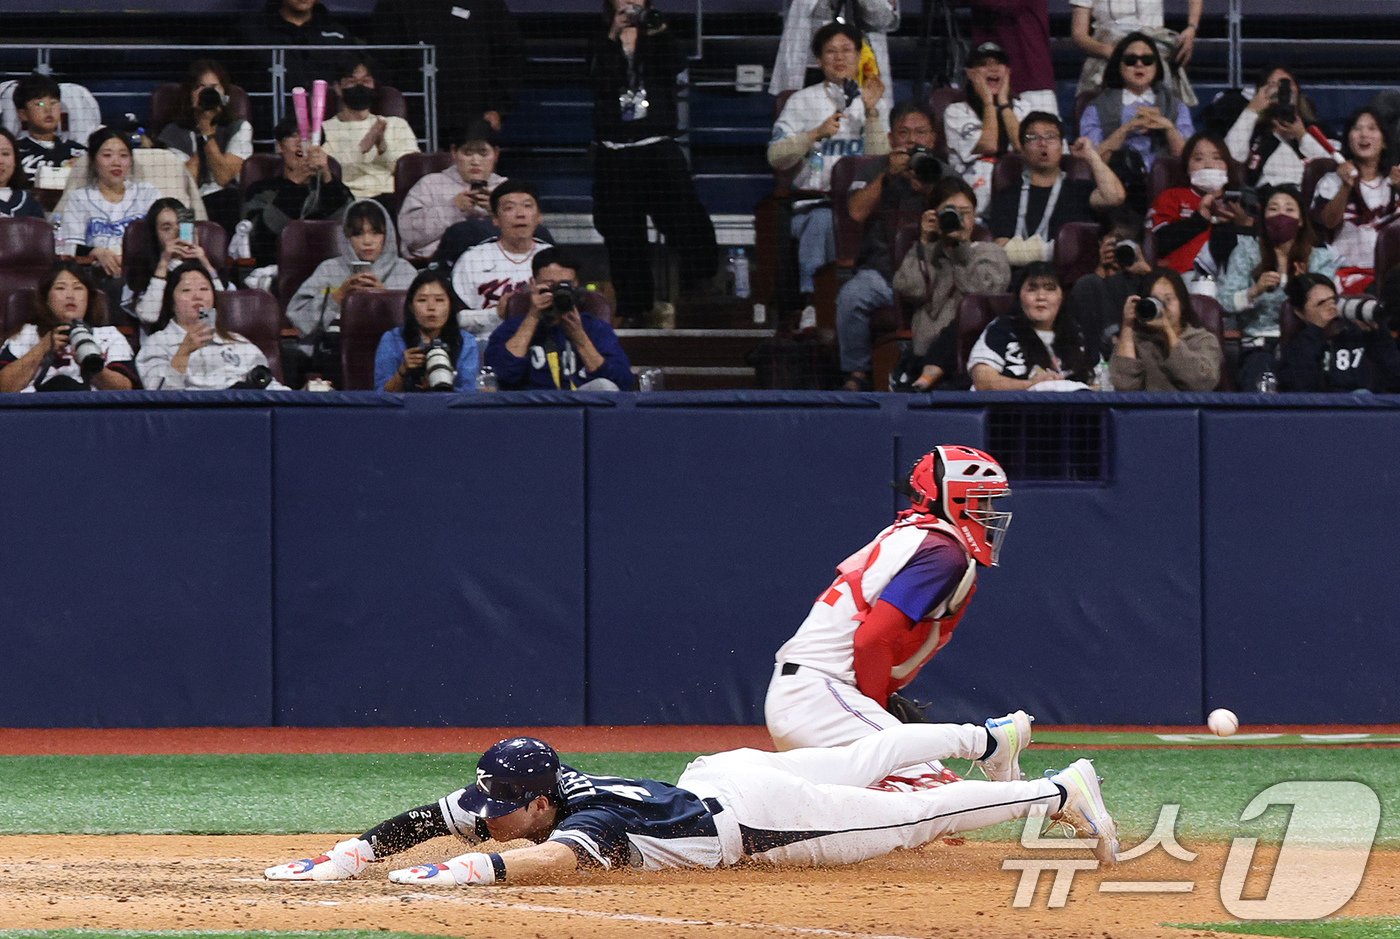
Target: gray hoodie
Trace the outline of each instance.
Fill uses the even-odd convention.
[[[299,333],[303,351],[309,351],[321,332],[328,328],[338,332],[337,322],[341,312],[331,293],[353,274],[351,262],[357,258],[342,225],[337,232],[338,255],[321,263],[297,291],[288,305],[287,317]],[[383,216],[386,236],[385,246],[379,256],[369,268],[389,290],[406,290],[418,272],[411,264],[399,257],[395,227],[382,205],[372,200],[356,200],[347,210],[347,215],[359,204],[370,204]]]

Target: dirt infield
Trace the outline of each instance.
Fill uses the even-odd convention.
[[[1032,856],[1016,844],[940,844],[844,868],[812,871],[759,868],[688,872],[580,874],[565,886],[413,889],[388,884],[385,865],[375,865],[357,881],[334,884],[273,883],[261,879],[261,868],[327,847],[341,836],[16,836],[0,838],[0,923],[9,928],[265,930],[366,928],[478,937],[705,937],[822,937],[828,939],[1026,936],[1089,939],[1184,939],[1207,934],[1164,927],[1162,923],[1230,920],[1217,895],[1226,847],[1186,845],[1201,854],[1194,864],[1174,861],[1159,850],[1111,871],[1078,874],[1063,909],[1046,909],[1050,877],[1044,874],[1031,909],[1012,909],[1019,872],[1001,870],[1002,858]],[[1341,911],[1345,916],[1392,914],[1400,905],[1400,853],[1376,852],[1357,896]],[[1189,881],[1196,885],[1190,894],[1127,895],[1101,891],[1102,882]],[[395,867],[458,854],[459,842],[442,838],[393,859]],[[1254,864],[1258,871],[1271,870],[1273,858],[1261,851]],[[1089,857],[1085,851],[1068,851],[1064,856]]]

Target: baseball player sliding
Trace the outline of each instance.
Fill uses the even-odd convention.
[[[797,633],[779,649],[765,703],[766,723],[777,750],[842,745],[905,722],[925,720],[918,708],[898,693],[950,639],[975,591],[978,565],[995,566],[1012,513],[995,509],[996,503],[1011,494],[1006,475],[996,460],[981,450],[963,446],[938,446],[917,461],[907,481],[912,506],[866,545],[837,566],[837,579],[818,597]],[[958,779],[937,761],[921,766],[904,766],[880,785],[890,788],[917,789]],[[988,724],[989,729],[1029,737],[1031,718],[1021,712]]]
[[[470,845],[527,838],[533,845],[496,852],[472,851],[441,862],[391,871],[388,878],[395,883],[460,885],[552,881],[579,868],[714,868],[748,861],[799,866],[835,866],[922,845],[941,836],[1027,816],[1035,806],[1089,838],[1100,862],[1113,863],[1118,849],[1115,823],[1104,805],[1092,763],[1082,759],[1050,777],[1023,782],[1018,759],[1030,736],[1007,733],[1012,723],[989,721],[986,725],[902,724],[841,747],[796,749],[781,754],[744,749],[702,757],[688,765],[675,786],[658,781],[586,774],[561,764],[555,749],[533,737],[516,737],[496,743],[480,757],[475,784],[383,822],[319,856],[266,869],[268,879],[329,881],[353,878],[370,864],[438,836],[455,835]],[[953,757],[980,760],[992,781],[962,780],[922,791],[900,792],[866,788],[899,767]]]

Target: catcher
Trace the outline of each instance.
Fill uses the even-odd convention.
[[[1012,513],[994,507],[1011,493],[1005,472],[993,457],[968,446],[937,446],[916,462],[906,483],[912,506],[866,545],[837,566],[837,579],[818,597],[797,633],[779,649],[765,704],[766,723],[777,750],[843,745],[885,728],[927,720],[921,707],[898,693],[949,640],[975,592],[978,565],[995,566]],[[901,768],[882,784],[891,788],[921,788],[958,779],[956,775],[937,762]],[[1031,717],[1020,711],[999,720],[1011,734],[1029,738]]]

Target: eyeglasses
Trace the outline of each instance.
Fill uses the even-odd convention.
[[[1157,56],[1153,54],[1140,55],[1132,54],[1124,54],[1121,59],[1122,64],[1129,66],[1137,66],[1142,65],[1146,66],[1155,65],[1157,62]]]
[[[1053,144],[1058,143],[1063,139],[1059,133],[1053,134],[1025,134],[1022,139],[1024,143],[1042,143]]]

